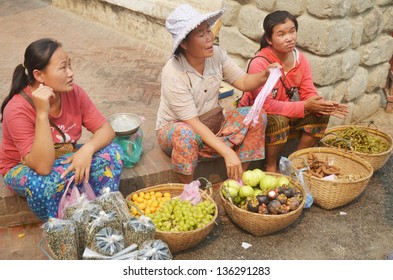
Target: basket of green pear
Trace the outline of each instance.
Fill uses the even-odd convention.
[[[255,236],[265,236],[286,228],[297,220],[301,214],[306,200],[306,193],[304,189],[298,181],[284,175],[275,173],[264,172],[258,168],[253,170],[248,170],[243,173],[241,183],[231,179],[224,181],[220,187],[220,197],[227,214],[231,220],[241,228]]]

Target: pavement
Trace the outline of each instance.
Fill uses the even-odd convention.
[[[37,0],[0,0],[0,55],[2,62],[0,69],[0,97],[1,101],[8,94],[12,73],[16,65],[23,62],[24,51],[28,44],[37,39],[44,37],[50,37],[59,40],[72,59],[75,81],[86,90],[97,106],[106,116],[121,112],[131,112],[145,117],[142,127],[144,134],[144,154],[141,160],[134,168],[125,170],[122,175],[121,190],[124,195],[142,187],[155,185],[159,183],[175,182],[175,178],[170,171],[169,158],[162,152],[157,144],[154,129],[160,94],[160,72],[170,53],[99,23],[87,19]],[[183,260],[221,260],[232,259],[257,260],[262,259],[283,260],[379,260],[384,258],[388,252],[393,251],[393,176],[392,172],[393,160],[391,156],[386,165],[373,175],[367,187],[361,195],[348,205],[332,210],[324,210],[314,205],[309,209],[304,209],[301,215],[293,224],[282,230],[268,236],[256,237],[249,234],[240,228],[227,217],[216,193],[213,195],[219,206],[219,217],[211,233],[196,247],[174,255],[174,259]],[[46,255],[39,249],[37,245],[42,236],[41,222],[15,226],[0,225],[0,259],[17,260],[47,259]],[[386,114],[382,108],[364,122],[373,121],[377,126],[393,135],[393,114]],[[204,166],[198,173],[212,172],[214,181],[221,181],[218,170],[222,164],[212,163]],[[249,249],[242,247],[243,242],[251,244]],[[87,132],[82,141],[88,139]]]

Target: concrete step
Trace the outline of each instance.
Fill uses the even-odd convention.
[[[24,224],[35,223],[40,221],[31,211],[28,206],[25,198],[20,197],[16,195],[16,193],[9,189],[4,186],[3,178],[0,176],[0,226],[12,226]]]

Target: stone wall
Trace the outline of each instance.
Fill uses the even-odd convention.
[[[164,26],[166,17],[177,6],[182,3],[189,3],[203,12],[217,10],[222,6],[225,10],[222,27],[219,34],[219,43],[241,67],[245,68],[248,60],[259,49],[259,40],[262,35],[262,25],[264,17],[270,12],[279,9],[287,10],[296,16],[299,22],[298,47],[307,56],[312,69],[314,81],[319,93],[327,98],[350,104],[351,113],[344,121],[332,117],[331,125],[354,123],[370,116],[387,103],[383,89],[388,76],[389,65],[388,61],[393,54],[393,0],[46,0],[58,7],[66,9],[101,22],[168,50],[168,56],[172,43],[171,38]]]
[[[245,67],[248,61],[259,48],[259,40],[263,34],[262,27],[264,17],[269,13],[275,10],[286,10],[296,16],[299,24],[298,37],[298,47],[305,54],[309,61],[312,69],[314,82],[320,94],[330,99],[349,104],[352,112],[344,121],[332,117],[331,124],[336,125],[346,123],[354,123],[370,116],[386,103],[386,99],[383,89],[385,85],[390,66],[388,62],[393,53],[393,1],[388,0],[238,0],[223,0],[222,6],[226,9],[223,18],[223,25],[219,34],[220,45],[229,52],[239,65]]]

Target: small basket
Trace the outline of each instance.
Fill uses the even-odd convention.
[[[372,154],[353,151],[353,153],[359,156],[369,162],[373,168],[374,172],[378,170],[384,166],[388,160],[391,154],[393,146],[393,141],[392,137],[388,134],[380,130],[364,126],[354,125],[341,125],[343,126],[338,126],[327,129],[325,137],[322,138],[319,145],[323,147],[327,147],[336,148],[326,143],[326,140],[336,136],[335,135],[338,131],[343,131],[351,127],[360,128],[364,130],[383,141],[388,145],[389,149],[384,152],[376,154]]]
[[[360,178],[349,182],[341,180],[329,181],[312,176],[307,172],[303,172],[304,181],[306,185],[313,197],[314,203],[320,207],[327,210],[339,207],[349,203],[359,196],[366,187],[373,173],[373,168],[366,160],[350,152],[335,148],[317,147],[299,150],[293,153],[288,157],[294,167],[301,163],[307,162],[308,153],[312,153],[319,157],[327,157],[329,161],[334,161],[334,165],[340,168],[341,175],[350,175],[356,177]]]
[[[227,214],[233,222],[246,231],[250,233],[255,236],[263,236],[271,234],[287,227],[294,222],[301,215],[306,199],[306,193],[304,189],[299,182],[292,179],[293,178],[288,177],[291,183],[297,187],[303,194],[303,199],[301,203],[298,208],[286,214],[272,215],[274,214],[262,214],[250,212],[240,208],[235,205],[223,197],[221,189],[219,190],[221,200]],[[265,174],[276,176],[285,176],[285,175],[273,173],[265,172]]]
[[[195,246],[199,243],[210,233],[213,228],[217,218],[218,214],[218,209],[217,205],[211,196],[211,188],[206,188],[206,190],[199,190],[202,198],[205,200],[210,200],[215,206],[215,213],[213,219],[206,225],[202,228],[194,230],[183,232],[176,232],[164,231],[156,230],[155,235],[155,239],[160,239],[168,245],[171,253],[175,253],[181,251],[191,248]],[[128,195],[127,197],[132,197],[133,194],[141,192],[148,192],[152,191],[157,192],[166,192],[170,193],[172,197],[178,196],[182,193],[184,188],[184,184],[176,183],[170,183],[166,184],[162,184],[154,186],[141,189]],[[209,190],[210,193],[206,192]]]

